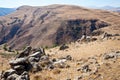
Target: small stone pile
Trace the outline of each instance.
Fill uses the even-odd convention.
[[[11,60],[9,63],[11,67],[9,70],[4,71],[1,73],[0,74],[0,80],[30,80],[29,73],[30,72],[35,73],[39,71],[45,70],[48,69],[46,70],[51,70],[55,68],[65,68],[69,67],[65,62],[68,60],[72,60],[72,57],[69,55],[63,58],[59,59],[51,59],[49,55],[46,55],[44,49],[42,48],[36,49],[32,49],[32,47],[28,46],[27,48],[16,56],[15,59]]]
[[[37,50],[32,50],[32,47],[27,47],[26,49],[16,56],[17,57],[9,62],[9,63],[11,67],[11,69],[4,71],[1,73],[1,80],[30,80],[29,75],[29,73],[28,72],[33,70],[34,68],[34,71],[40,71],[41,69],[38,63],[40,59],[43,55],[45,55],[44,49],[41,48]]]

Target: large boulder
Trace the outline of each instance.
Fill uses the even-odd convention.
[[[18,77],[20,76],[16,74],[11,74],[13,75],[8,76],[7,80],[16,80],[17,76]]]
[[[3,80],[7,80],[8,77],[13,74],[17,74],[17,72],[15,70],[11,69],[7,70],[6,71],[2,73],[1,77]]]
[[[19,65],[22,65],[28,63],[28,58],[27,57],[25,58],[18,58],[14,60],[12,60],[8,63],[12,66]]]

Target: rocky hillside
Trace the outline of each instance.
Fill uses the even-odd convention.
[[[25,46],[29,45],[35,48],[35,47],[46,46],[53,46],[65,43],[68,43],[72,41],[76,41],[78,39],[82,37],[82,35],[89,35],[94,31],[99,29],[110,33],[119,33],[120,29],[120,16],[118,13],[105,11],[99,10],[88,9],[77,6],[65,5],[48,5],[50,6],[37,7],[27,6],[23,6],[19,7],[16,11],[11,14],[4,17],[0,17],[0,44],[2,44],[6,43],[12,48],[22,48]]]
[[[107,36],[103,37],[98,36],[96,37],[95,36],[91,39],[95,39],[96,38],[96,40],[92,41],[94,40],[85,39],[87,40],[78,42],[80,41],[73,42],[70,44],[68,44],[49,49],[37,48],[33,48],[29,46],[24,49],[24,50],[17,52],[17,54],[16,54],[13,52],[3,51],[1,48],[0,53],[0,80],[23,80],[21,79],[28,80],[120,80],[120,70],[119,72],[120,66],[120,35],[108,34],[106,33],[105,35],[107,34]],[[13,54],[12,56],[8,58],[7,56],[9,55],[9,56],[14,53],[14,57]]]
[[[0,8],[0,16],[3,16],[11,13],[15,11],[15,9],[13,8]]]

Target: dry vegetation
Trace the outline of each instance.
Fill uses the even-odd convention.
[[[93,56],[97,57],[98,61],[102,62],[100,60],[100,56],[105,53],[109,53],[115,51],[119,51],[120,49],[120,45],[119,47],[120,41],[120,40],[117,39],[119,38],[120,38],[119,36],[118,38],[114,40],[108,40],[98,41],[87,43],[82,43],[82,44],[77,42],[75,43],[68,44],[69,48],[65,50],[62,51],[58,49],[60,48],[58,47],[51,49],[49,49],[46,51],[47,53],[52,55],[52,57],[56,58],[60,58],[65,56],[67,55],[71,55],[73,59],[74,60],[66,62],[71,66],[69,68],[61,69],[60,68],[56,70],[44,71],[34,74],[32,74],[31,79],[34,80],[34,78],[36,75],[43,76],[37,80],[42,80],[43,78],[43,80],[48,76],[52,78],[52,80],[65,80],[69,79],[73,80],[77,80],[78,76],[79,78],[81,74],[82,73],[77,71],[77,70],[79,67],[79,61],[83,60],[84,61],[86,62],[89,57],[93,57]],[[120,59],[117,59],[115,63],[107,64],[108,63],[101,65],[101,66],[98,72],[94,75],[94,74],[84,78],[85,79],[80,79],[83,80],[87,80],[91,79],[96,80],[118,80],[120,79],[120,75],[119,68],[120,64],[119,61]]]
[[[21,48],[27,45],[31,45],[33,47],[47,46],[52,46],[57,43],[61,44],[62,43],[70,42],[80,38],[83,35],[81,34],[87,33],[88,35],[91,31],[90,30],[91,25],[95,26],[96,27],[92,29],[96,29],[103,28],[100,30],[102,30],[109,33],[119,33],[120,29],[120,17],[119,13],[115,12],[100,10],[89,9],[77,6],[65,5],[51,5],[47,6],[41,7],[23,6],[19,8],[15,12],[11,14],[6,16],[0,17],[0,32],[1,30],[0,39],[0,44],[3,43],[4,43],[4,32],[7,38],[7,43],[13,48]],[[86,27],[86,33],[82,27],[84,27],[78,24],[81,23]],[[2,31],[3,30],[3,26],[5,26],[5,31]],[[70,22],[71,20],[71,24],[67,24]],[[81,28],[75,28],[77,27],[81,27]],[[15,31],[14,32],[14,33],[11,32]],[[77,30],[79,31],[74,31]]]
[[[92,42],[87,43],[85,42],[81,43],[77,42],[73,43],[69,44],[66,45],[70,47],[64,50],[59,50],[60,47],[50,48],[52,49],[47,49],[46,52],[48,54],[52,56],[50,57],[56,58],[60,58],[69,55],[73,56],[71,61],[67,61],[67,64],[71,67],[65,68],[58,68],[51,70],[45,70],[35,73],[30,73],[30,76],[31,80],[65,80],[69,79],[73,80],[77,80],[78,77],[82,77],[81,76],[82,73],[76,70],[80,67],[80,61],[83,61],[85,63],[89,57],[93,57],[93,56],[97,58],[98,62],[101,62],[100,58],[102,54],[107,53],[109,53],[115,51],[120,51],[120,45],[119,47],[120,41],[120,37],[116,37],[116,39],[100,40],[99,40]],[[117,59],[115,62],[102,64],[98,70],[99,71],[95,74],[94,74],[87,76],[83,79],[80,80],[87,80],[91,79],[96,80],[119,80],[120,78],[120,71],[119,73],[120,62],[119,64],[120,59]],[[9,59],[1,57],[0,58],[2,60],[0,60],[3,65],[1,63],[0,68],[0,70],[4,70],[9,68],[8,63]]]
[[[52,5],[48,7],[39,7],[41,8],[35,7],[25,6],[21,7],[14,13],[4,17],[1,17],[0,20],[6,20],[4,24],[5,26],[8,23],[13,22],[6,27],[9,27],[15,23],[17,23],[12,21],[17,19],[11,18],[9,17],[13,16],[17,16],[18,21],[23,20],[25,24],[19,25],[21,26],[21,30],[20,34],[15,35],[12,39],[7,42],[11,45],[15,44],[14,47],[18,48],[22,46],[22,48],[24,44],[28,44],[32,46],[33,47],[38,47],[41,45],[46,44],[50,45],[55,43],[54,42],[55,37],[52,36],[56,36],[56,31],[59,31],[60,25],[64,20],[78,20],[76,19],[84,20],[99,19],[97,20],[103,21],[110,25],[106,27],[99,29],[101,31],[108,32],[106,33],[113,34],[120,34],[120,16],[118,13],[114,12],[110,12],[106,11],[98,10],[87,9],[75,6],[69,6],[61,5],[63,6],[57,5]],[[60,50],[60,46],[55,47],[57,46],[56,45],[51,48],[48,48],[45,50],[46,54],[50,55],[50,58],[59,59],[57,58],[62,58],[69,55],[72,57],[72,60],[65,62],[68,64],[65,68],[61,68],[60,66],[54,69],[50,70],[48,69],[40,71],[36,73],[34,73],[30,72],[30,79],[33,80],[120,80],[120,58],[116,59],[116,60],[111,62],[103,63],[101,59],[104,54],[113,52],[120,51],[120,36],[114,36],[108,39],[101,39],[101,35],[99,36],[93,36],[97,38],[97,40],[96,41],[86,42],[79,42],[77,41],[66,44],[68,47],[64,50]],[[81,64],[82,63],[86,63],[90,57],[95,57],[100,65],[99,69],[98,70],[95,74],[88,75],[81,79],[82,72],[78,70],[80,68]],[[14,57],[15,53],[10,53],[1,49],[0,52],[0,71],[5,70],[10,68],[9,63],[8,63],[10,59]],[[48,62],[44,62],[40,64],[44,67],[44,65]],[[38,17],[42,17],[41,18],[39,22]],[[42,18],[46,15],[45,14],[47,15],[44,19]],[[52,16],[53,12],[55,17]],[[31,23],[31,24],[28,23],[32,22]],[[43,10],[46,9],[45,11]],[[46,14],[49,13],[48,15]],[[26,13],[26,18],[25,16]],[[43,32],[40,31],[42,30]],[[17,43],[19,42],[20,44]]]

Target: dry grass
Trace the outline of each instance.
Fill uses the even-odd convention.
[[[101,54],[108,53],[112,51],[116,51],[120,50],[120,40],[116,39],[115,40],[109,39],[110,40],[96,41],[88,43],[74,43],[68,44],[69,48],[65,50],[59,50],[59,47],[54,48],[50,49],[47,49],[46,52],[47,53],[51,55],[51,57],[56,58],[64,57],[68,55],[70,55],[74,58],[73,59],[72,61],[68,61],[67,64],[71,65],[70,66],[69,68],[59,68],[51,70],[44,70],[34,74],[32,73],[30,73],[30,76],[31,80],[63,80],[70,79],[74,80],[75,79],[81,75],[81,72],[77,71],[77,69],[81,66],[78,63],[81,59],[85,61],[88,57],[95,56],[99,58]],[[94,74],[87,77],[86,76],[84,80],[94,79],[97,80],[120,80],[120,73],[119,69],[120,65],[120,59],[118,59],[115,63],[109,64],[105,64],[101,65],[101,66],[97,74],[94,75]],[[3,66],[5,67],[1,67],[0,65],[0,71],[1,69],[2,68],[6,69],[9,68],[8,65],[8,60],[7,60],[4,58],[0,57],[0,62],[5,62]],[[119,36],[118,38],[120,38]]]
[[[19,27],[21,31],[19,35],[15,35],[14,38],[10,39],[11,40],[7,43],[10,45],[14,45],[15,48],[19,48],[25,46],[25,44],[28,44],[34,47],[40,47],[40,45],[49,46],[55,44],[55,40],[56,32],[61,26],[60,26],[64,20],[78,20],[76,19],[84,20],[97,19],[101,21],[103,21],[110,24],[111,25],[107,27],[102,29],[104,31],[111,33],[120,33],[120,17],[119,13],[106,11],[100,10],[87,9],[82,7],[71,6],[65,5],[51,5],[53,6],[43,7],[33,7],[27,6],[22,7],[18,10],[11,14],[4,17],[0,17],[0,21],[3,21],[4,23],[4,27],[5,25],[8,32],[6,32],[6,36],[8,34],[10,29],[11,29],[13,25],[6,25],[9,23],[14,22],[15,19],[13,18],[17,18],[23,21],[25,23]],[[44,23],[42,25],[41,23],[41,19],[39,19],[44,13],[45,15],[47,11],[51,11],[50,12],[44,19]],[[24,16],[26,15],[27,16],[24,21]],[[0,25],[1,29],[2,27],[2,25]],[[0,35],[3,36],[3,35],[4,34]],[[16,24],[18,23],[17,21]],[[31,26],[32,23],[32,28]],[[11,19],[12,18],[14,19]],[[21,44],[18,44],[19,43]]]

